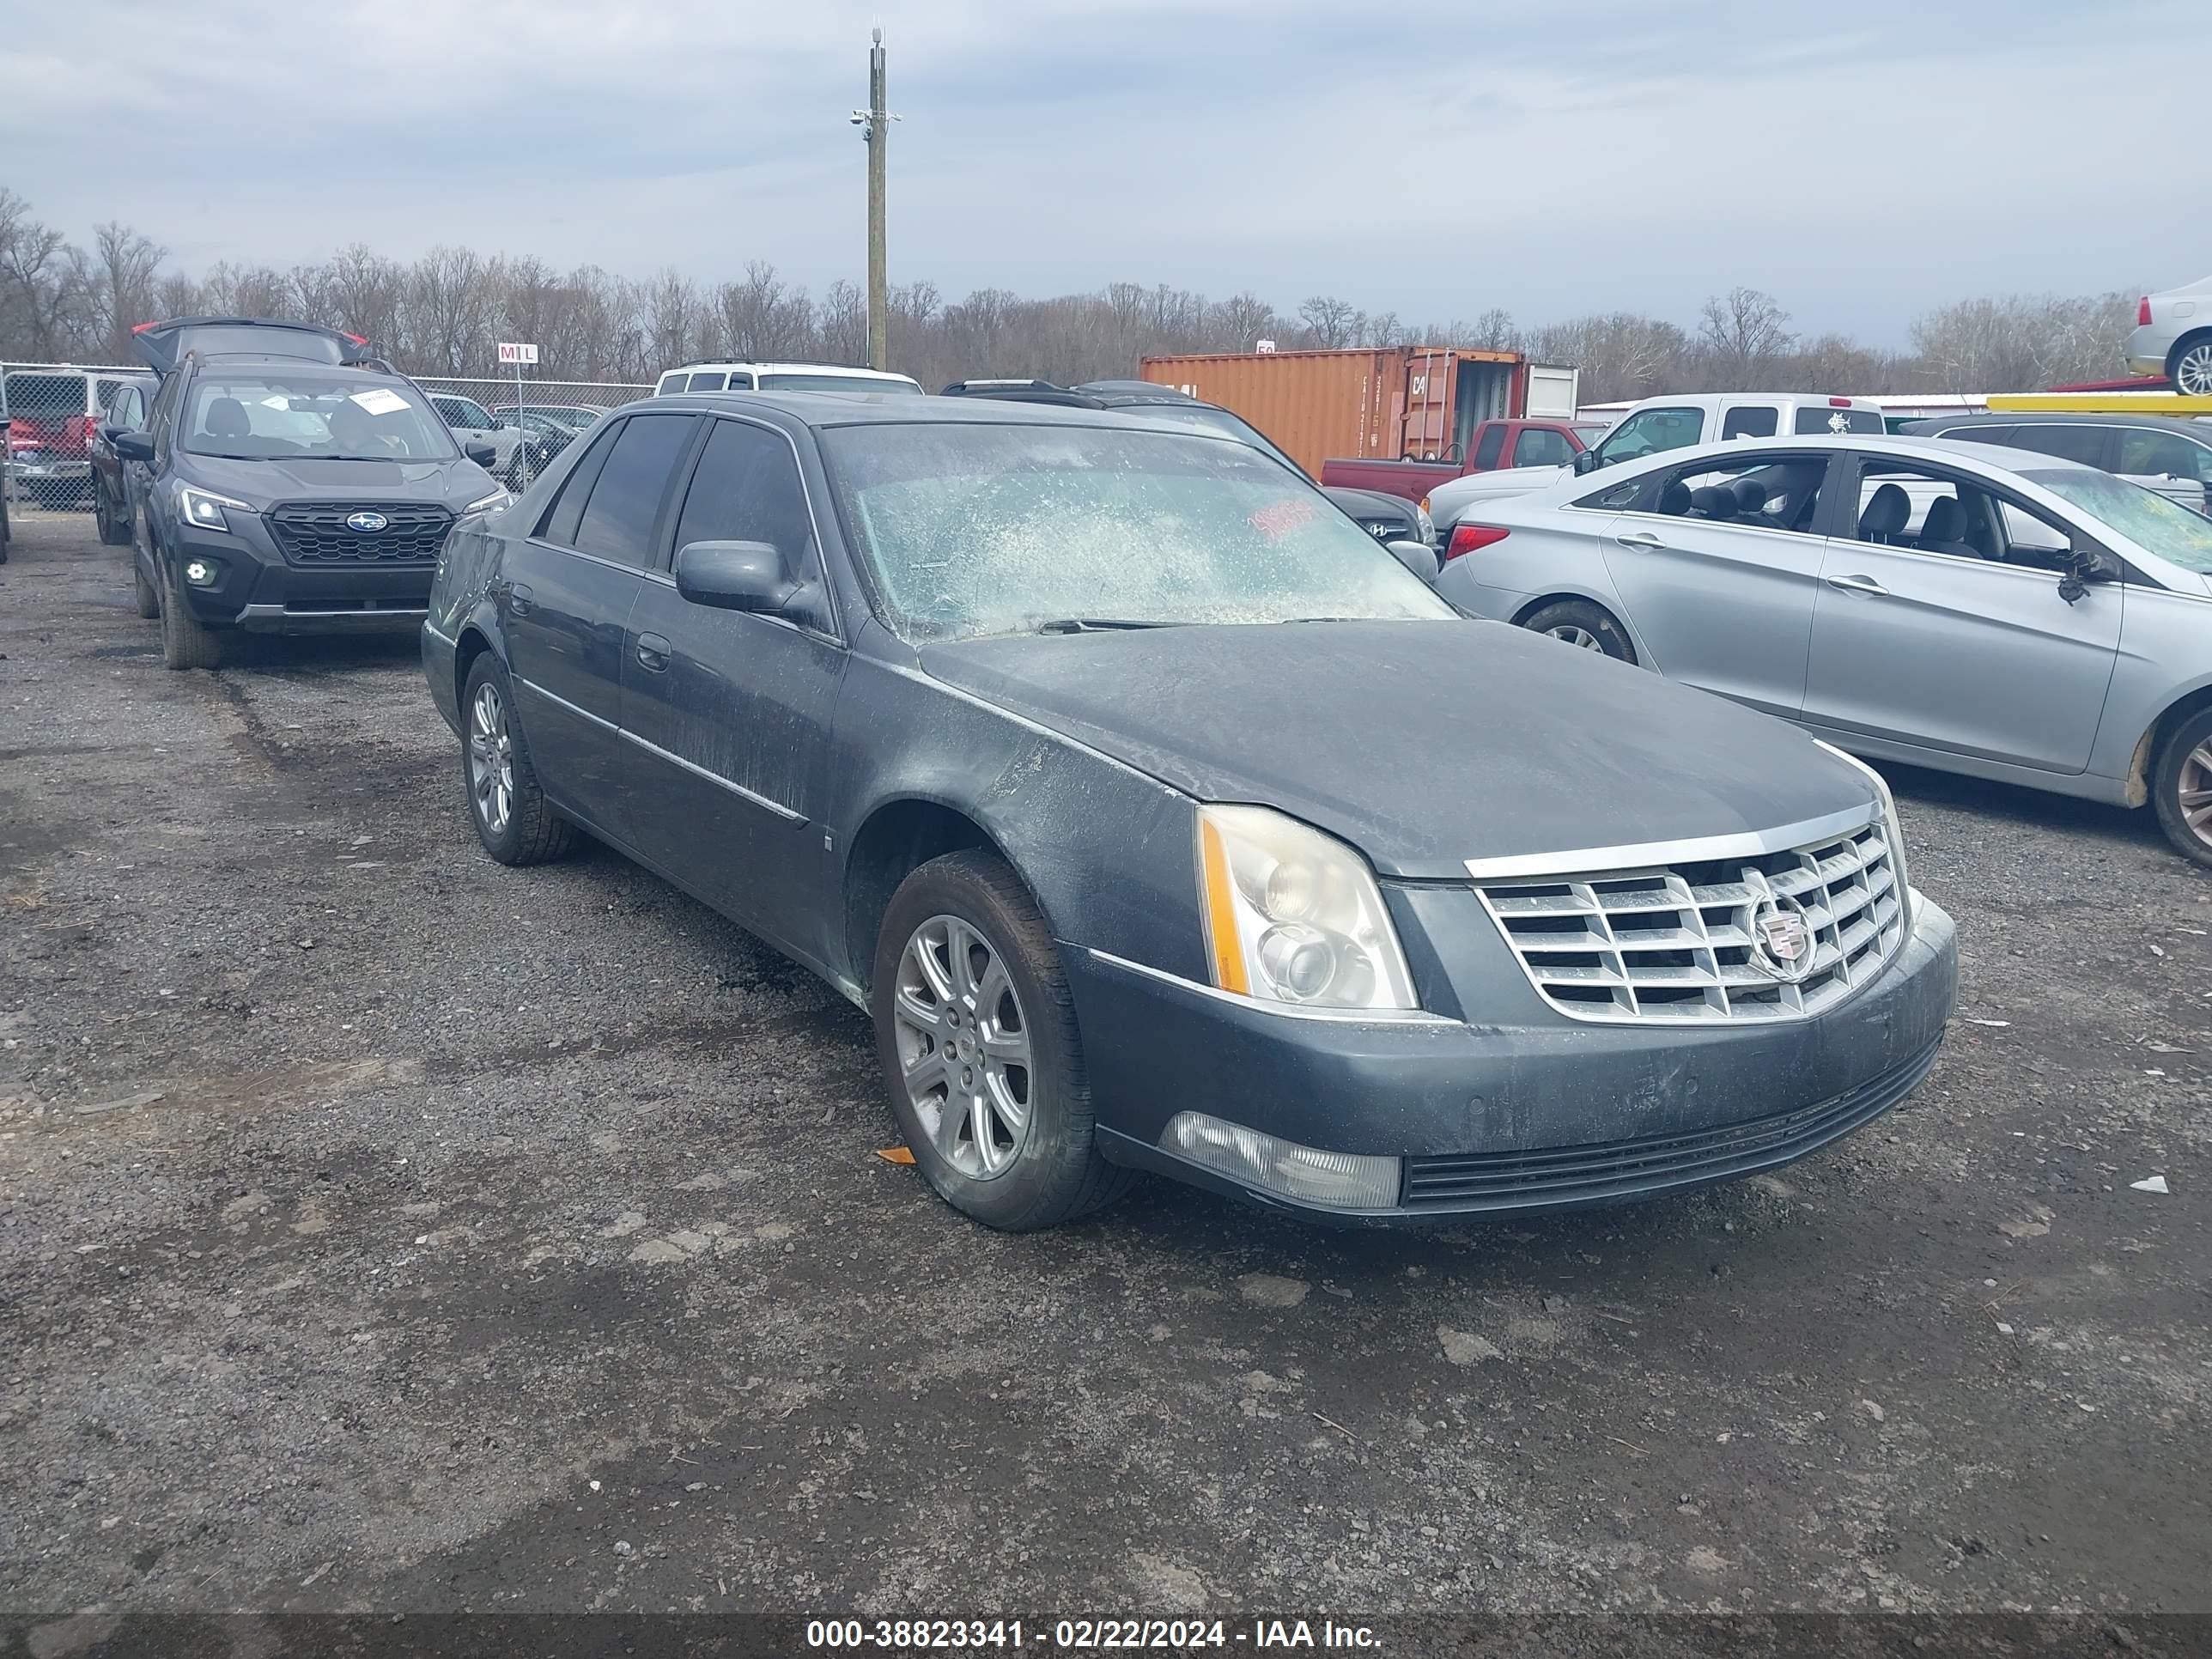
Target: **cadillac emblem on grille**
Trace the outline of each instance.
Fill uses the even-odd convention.
[[[1751,919],[1754,945],[1750,956],[1753,964],[1777,979],[1793,983],[1803,978],[1810,968],[1814,954],[1814,937],[1802,905],[1784,896],[1770,894],[1758,903]]]
[[[348,528],[361,533],[374,533],[386,530],[389,521],[385,514],[372,511],[361,511],[350,514],[345,521]]]

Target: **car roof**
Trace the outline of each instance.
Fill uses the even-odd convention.
[[[1164,429],[1158,420],[1101,409],[1081,408],[1000,398],[939,398],[875,392],[781,392],[673,393],[624,405],[624,415],[661,410],[723,410],[777,412],[816,429],[870,424],[970,424],[1097,427],[1156,433],[1167,429],[1194,436],[1242,444],[1237,437],[1186,425]]]
[[[1820,453],[1838,450],[1893,457],[1899,460],[1939,460],[1948,464],[1966,459],[2013,471],[2069,470],[2092,473],[2100,470],[2075,461],[2010,447],[1932,437],[1867,433],[1862,434],[1780,435],[1772,438],[1723,440],[1662,451],[1621,464],[1636,468],[1638,476],[1656,467],[1691,461],[1786,450]],[[1591,487],[1602,488],[1602,472],[1575,475],[1578,482],[1601,481]]]
[[[830,374],[862,379],[886,379],[911,381],[914,377],[898,373],[848,365],[799,361],[776,362],[743,360],[705,360],[678,365],[662,373],[661,379],[669,374],[696,371],[742,370],[760,373],[801,373]]]
[[[2212,421],[2124,411],[2072,411],[2006,413],[2002,411],[1928,418],[1913,423],[1915,434],[1922,428],[2057,424],[2061,425],[2121,425],[2144,428],[2184,432],[2201,441],[2212,441]]]
[[[1724,404],[1760,404],[1789,406],[1808,405],[1880,411],[1878,406],[1868,399],[1814,392],[1726,392],[1671,396],[1654,396],[1640,399],[1631,409],[1621,411],[1625,415],[1644,407],[1692,407],[1705,410],[1716,410]]]

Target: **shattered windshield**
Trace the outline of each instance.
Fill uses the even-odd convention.
[[[1030,632],[1060,618],[1101,617],[1156,623],[1262,623],[1314,618],[1449,618],[1454,611],[1310,485],[1243,443],[1182,434],[1097,428],[920,422],[827,428],[821,435],[835,495],[850,540],[870,571],[888,624],[910,641]]]

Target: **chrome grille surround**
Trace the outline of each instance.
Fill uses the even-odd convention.
[[[1771,834],[1615,849],[1638,857],[1620,864],[1571,869],[1571,855],[1524,860],[1469,860],[1479,895],[1534,988],[1550,1007],[1578,1020],[1604,1023],[1726,1024],[1807,1018],[1837,1006],[1877,975],[1900,948],[1909,930],[1908,899],[1891,815],[1878,803]],[[1752,913],[1771,896],[1802,905],[1814,944],[1812,963],[1796,982],[1768,973],[1754,960]]]

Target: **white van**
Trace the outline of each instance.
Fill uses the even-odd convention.
[[[720,362],[695,362],[663,374],[653,395],[720,391],[789,391],[861,393],[921,393],[922,388],[912,377],[870,369],[830,364]]]

